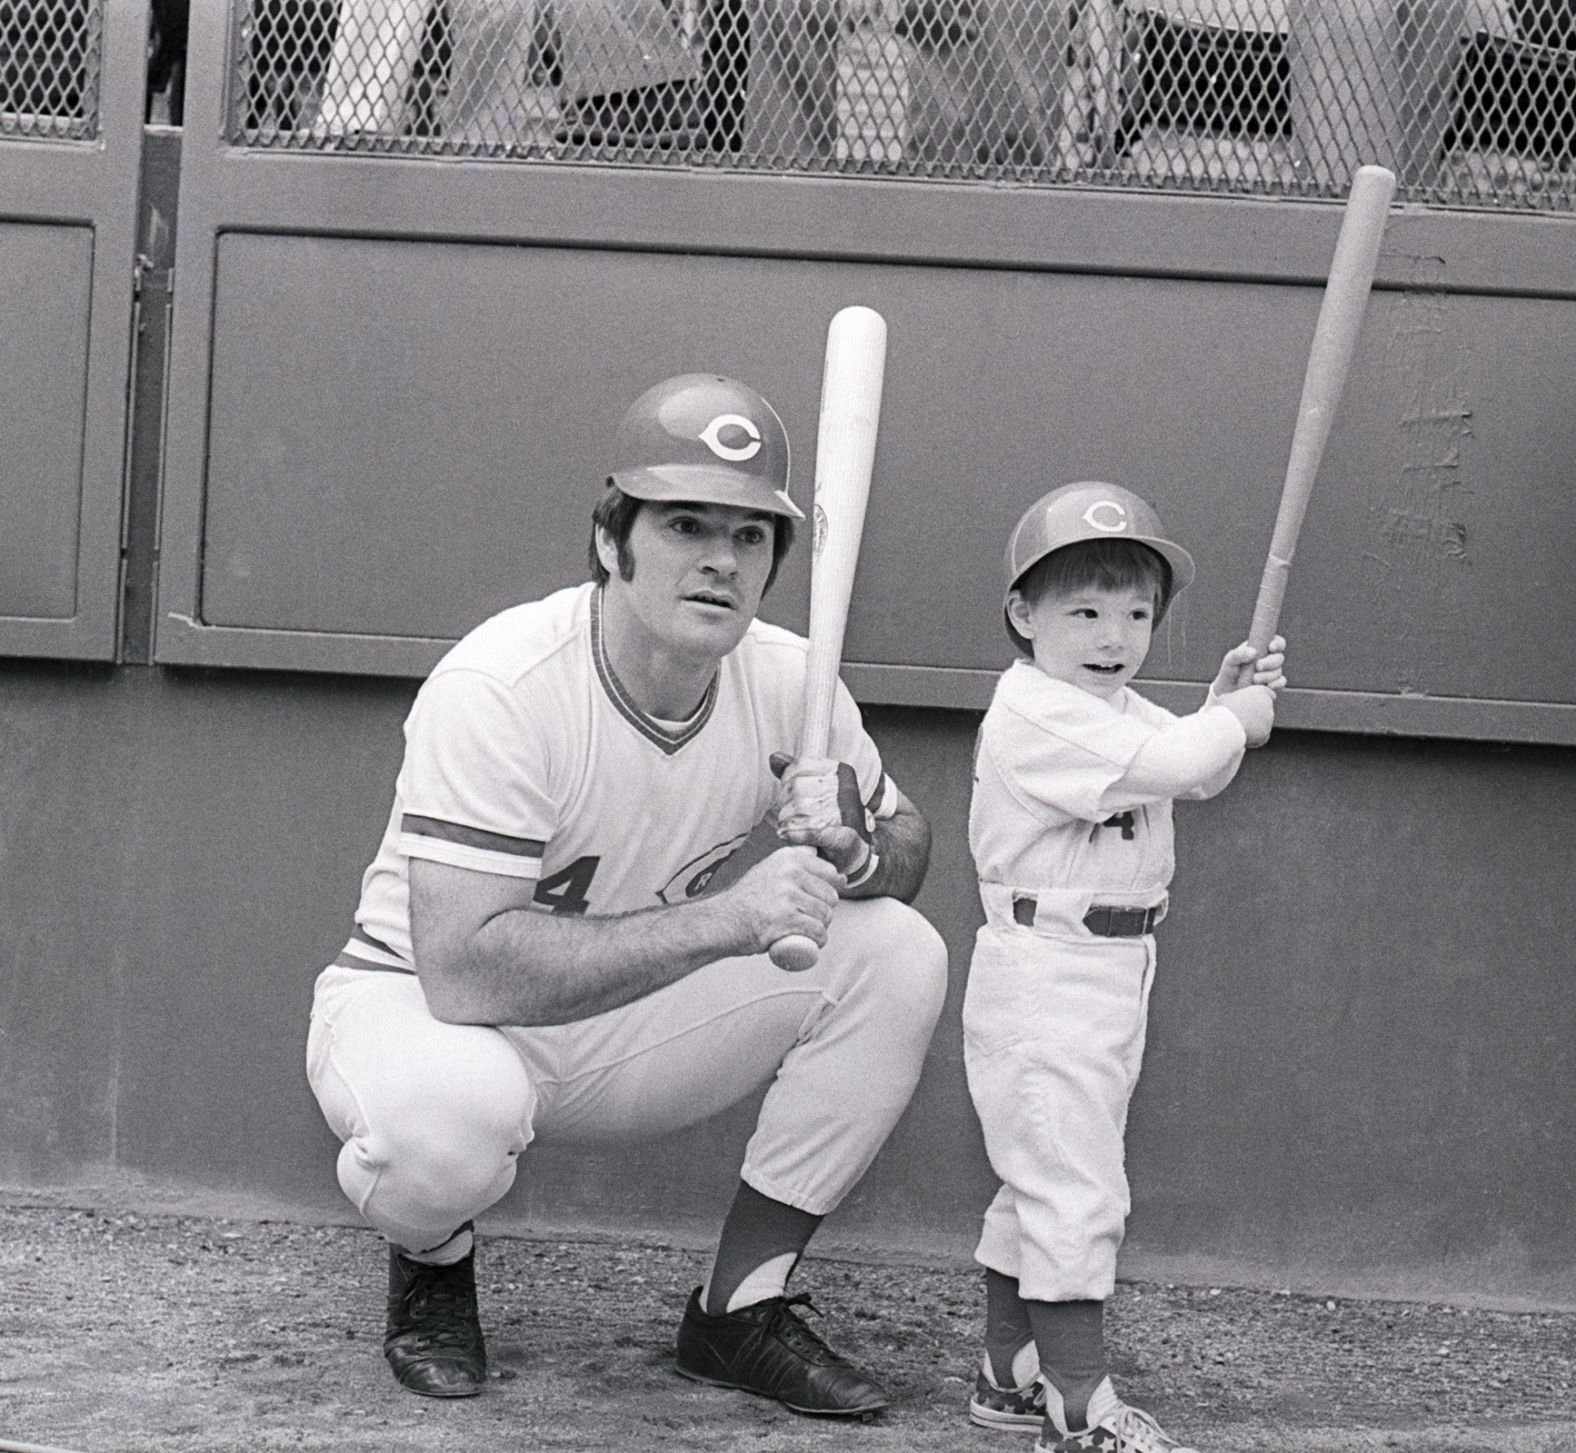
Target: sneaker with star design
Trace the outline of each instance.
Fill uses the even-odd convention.
[[[1103,1379],[1091,1397],[1080,1429],[1070,1429],[1062,1397],[1054,1385],[1046,1383],[1046,1415],[1036,1447],[1037,1453],[1143,1453],[1198,1453],[1169,1436],[1149,1413],[1125,1403],[1117,1395],[1109,1378]]]
[[[1046,1409],[1045,1379],[1037,1375],[1020,1387],[1003,1387],[995,1381],[987,1356],[982,1361],[968,1409],[970,1421],[978,1426],[994,1430],[1036,1432],[1043,1426]]]

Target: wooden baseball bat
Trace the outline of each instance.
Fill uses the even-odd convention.
[[[799,748],[800,756],[821,757],[827,752],[845,632],[871,480],[884,379],[887,326],[882,315],[866,306],[850,306],[838,311],[829,324],[822,382],[814,489],[811,582],[804,712]],[[790,934],[772,945],[769,956],[778,967],[799,972],[816,964],[818,946],[807,936]]]
[[[1285,479],[1248,638],[1257,660],[1275,635],[1293,556],[1337,405],[1341,397],[1370,293],[1396,177],[1388,168],[1368,164],[1358,168],[1351,185],[1310,352]],[[1242,670],[1240,681],[1244,686],[1252,681],[1252,660]]]

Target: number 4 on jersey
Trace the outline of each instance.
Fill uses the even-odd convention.
[[[583,856],[565,868],[538,882],[534,895],[534,901],[549,908],[553,913],[576,916],[585,914],[589,906],[588,890],[600,862],[600,856]]]

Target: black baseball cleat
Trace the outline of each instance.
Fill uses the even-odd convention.
[[[698,1287],[691,1295],[678,1332],[676,1370],[691,1380],[775,1399],[794,1412],[820,1416],[857,1417],[875,1414],[890,1405],[887,1392],[865,1373],[830,1349],[791,1309],[798,1304],[814,1309],[807,1296],[780,1297],[714,1316],[703,1311]]]
[[[481,1393],[486,1379],[486,1352],[478,1314],[474,1274],[474,1251],[450,1266],[431,1266],[413,1261],[390,1246],[389,1285],[384,1354],[397,1381],[409,1391],[428,1397],[465,1397]]]

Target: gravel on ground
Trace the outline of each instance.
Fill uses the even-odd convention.
[[[708,1261],[702,1250],[598,1235],[484,1235],[477,1272],[492,1369],[485,1395],[453,1403],[417,1398],[396,1388],[379,1351],[387,1252],[376,1234],[358,1227],[129,1207],[113,1193],[0,1190],[0,1449],[33,1445],[82,1453],[217,1453],[277,1449],[490,1453],[490,1449],[843,1451],[1031,1449],[1032,1440],[972,1428],[965,1416],[982,1337],[981,1276],[971,1264],[815,1257],[795,1279],[824,1315],[810,1320],[834,1346],[877,1373],[895,1396],[892,1409],[856,1425],[798,1417],[764,1400],[681,1380],[670,1368],[676,1319]],[[1203,1453],[1332,1453],[1378,1449],[1441,1453],[1576,1453],[1576,1314],[1324,1297],[1268,1290],[1123,1281],[1107,1312],[1113,1367],[1122,1392]]]

